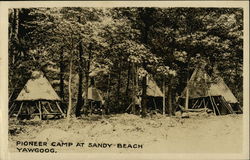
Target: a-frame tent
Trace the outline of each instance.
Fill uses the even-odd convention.
[[[90,113],[91,114],[97,110],[97,111],[99,110],[100,112],[101,106],[102,106],[104,102],[103,98],[101,94],[101,91],[98,89],[93,85],[92,85],[88,87],[88,93],[87,95],[88,105]],[[83,96],[82,94],[84,100],[86,100],[86,94],[87,93],[83,92]]]
[[[31,79],[28,80],[26,84],[17,97],[14,102],[9,109],[9,115],[12,116],[20,117],[31,118],[35,116],[39,116],[40,120],[41,119],[51,116],[64,117],[65,115],[61,109],[59,105],[59,103],[61,100],[47,79],[42,72],[38,71],[33,71]]]
[[[103,97],[101,95],[101,91],[94,86],[90,85],[92,86],[88,87],[88,94],[87,99],[93,101],[99,102],[103,102]],[[83,98],[87,97],[86,96],[85,92],[83,92]]]
[[[152,110],[162,110],[163,100],[163,94],[160,88],[157,84],[156,82],[151,75],[147,75],[147,88],[146,92],[147,98],[147,109]],[[139,106],[141,109],[142,91],[141,89],[138,94],[135,98],[135,104]],[[127,107],[126,111],[130,110],[128,109],[132,110],[132,103]]]
[[[187,95],[188,97],[188,105],[190,109],[207,108],[211,109],[217,115],[222,115],[235,113],[232,107],[232,104],[238,103],[238,101],[224,81],[220,76],[216,75],[215,79],[214,76],[210,77],[205,70],[204,67],[200,67],[195,69],[186,87],[182,93],[181,98],[186,99]],[[187,93],[188,90],[188,95]]]
[[[100,110],[102,105],[104,105],[104,100],[102,96],[102,92],[98,89],[96,88],[95,83],[94,77],[90,77],[90,86],[88,87],[87,98],[88,102],[88,106],[90,110],[90,113],[93,113],[91,112],[96,110],[94,109]],[[86,91],[84,91],[82,95],[83,99],[86,100]]]
[[[162,110],[163,96],[164,98],[163,93],[160,88],[157,84],[155,80],[154,80],[152,76],[148,75],[147,78],[147,93],[146,91],[148,102],[147,100],[147,105],[149,109],[158,110]]]
[[[158,97],[163,97],[163,94],[161,90],[157,84],[151,76],[148,76],[147,81],[147,96]]]

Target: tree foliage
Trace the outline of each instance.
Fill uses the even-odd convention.
[[[112,109],[123,112],[133,100],[134,93],[133,89],[134,79],[131,73],[138,73],[138,85],[143,87],[143,78],[147,74],[152,75],[160,86],[163,82],[163,76],[168,84],[170,95],[180,94],[195,67],[201,62],[206,63],[206,69],[210,74],[216,66],[221,75],[242,104],[243,78],[243,10],[235,8],[92,8],[67,7],[63,8],[45,8],[13,9],[9,10],[9,80],[10,96],[13,100],[23,86],[33,70],[42,70],[51,82],[55,89],[60,93],[60,82],[64,88],[61,92],[65,93],[65,103],[71,98],[67,94],[71,87],[73,107],[76,103],[79,91],[78,84],[79,74],[83,73],[83,88],[87,88],[89,84],[87,77],[95,77],[95,84],[103,93],[104,97],[108,97]],[[69,83],[70,72],[73,81]],[[78,56],[81,50],[82,55]]]

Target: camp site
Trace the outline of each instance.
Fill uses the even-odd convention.
[[[16,142],[30,141],[39,142],[43,144],[59,144],[52,147],[58,152],[99,152],[126,153],[131,152],[140,153],[238,153],[242,151],[242,141],[243,131],[242,127],[244,110],[243,101],[243,10],[239,8],[157,8],[119,7],[110,8],[59,7],[55,8],[13,8],[9,10],[9,104],[8,108],[9,118],[9,146],[13,152],[27,151],[23,149],[17,149]],[[67,146],[68,142],[76,144],[81,142],[88,143],[90,147],[80,148]]]

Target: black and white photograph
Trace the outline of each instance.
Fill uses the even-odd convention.
[[[244,7],[194,7],[148,6],[144,7],[138,6],[88,7],[71,5],[59,7],[8,7],[8,51],[6,55],[8,59],[8,106],[4,106],[7,110],[8,123],[7,134],[8,143],[6,147],[10,153],[21,154],[55,154],[72,153],[86,154],[112,153],[125,155],[129,153],[162,154],[244,154],[244,116],[249,108],[248,103],[244,103],[245,89],[243,81],[245,69],[244,48],[244,36]]]

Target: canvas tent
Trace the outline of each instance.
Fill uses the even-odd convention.
[[[161,90],[155,81],[152,77],[153,76],[147,75],[147,88],[146,92],[147,98],[147,109],[152,110],[160,110],[162,109],[163,101],[163,94]],[[134,96],[134,101],[136,106],[140,106],[138,107],[141,108],[142,92],[142,90],[140,90],[138,95],[135,98]],[[130,109],[131,112],[132,110],[132,106],[133,102],[127,107],[126,111],[128,111]],[[136,109],[138,109],[137,107]]]
[[[157,84],[153,79],[154,78],[148,77],[147,80],[147,96],[158,97],[163,97],[163,94],[161,90]]]
[[[147,93],[146,93],[148,98],[146,99],[148,99],[147,103],[148,109],[157,110],[162,110],[163,100],[163,94],[161,90],[154,79],[149,75],[147,77]]]
[[[96,88],[97,87],[91,86],[88,88],[88,95],[87,99],[90,100],[98,102],[103,102],[103,97],[101,95],[101,91]],[[83,98],[87,97],[86,96],[85,91],[83,94]]]
[[[208,108],[212,110],[215,114],[220,115],[234,113],[234,111],[231,105],[239,102],[237,100],[236,98],[228,87],[225,83],[222,78],[217,75],[215,76],[210,77],[205,70],[204,67],[200,67],[195,69],[189,81],[188,82],[186,87],[182,93],[181,98],[186,99],[187,95],[188,97],[188,107],[192,109],[204,108]],[[188,90],[188,95],[187,93]]]
[[[91,115],[92,113],[93,112],[97,112],[101,111],[102,105],[104,105],[104,100],[101,94],[101,91],[96,88],[94,84],[94,79],[95,78],[91,77],[91,84],[88,88],[87,101],[88,99],[88,105],[90,113]],[[82,95],[85,100],[86,100],[86,94],[87,93],[83,92],[83,95]]]
[[[154,97],[163,97],[163,94],[161,90],[154,79],[152,75],[147,72],[144,68],[139,68],[137,72],[141,72],[141,73],[146,75],[146,80],[147,90],[146,92],[147,96]],[[142,91],[139,91],[139,95],[143,94],[142,93]]]
[[[10,116],[16,115],[14,116],[19,117],[21,117],[25,115],[28,117],[36,116],[37,115],[41,119],[42,119],[50,115],[51,116],[56,116],[60,117],[65,115],[64,114],[59,105],[58,102],[60,102],[60,98],[59,97],[49,82],[43,74],[44,73],[37,71],[33,71],[31,79],[29,79],[24,87],[21,91],[18,96],[12,104],[9,111]]]

